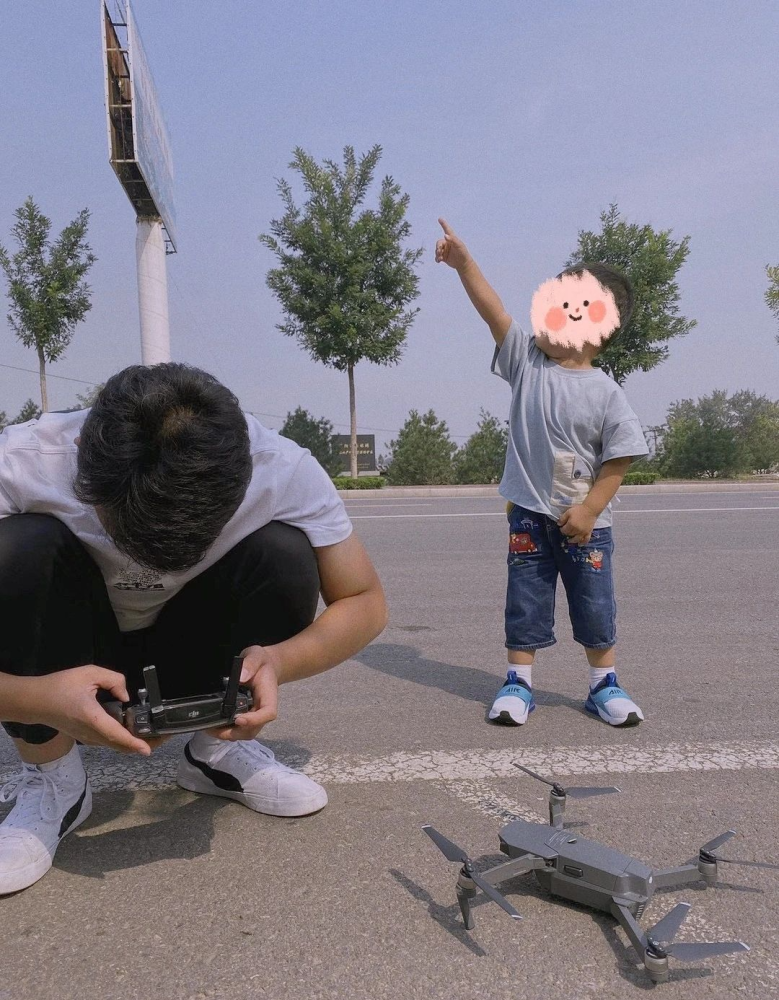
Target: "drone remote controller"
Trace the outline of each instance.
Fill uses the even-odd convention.
[[[239,685],[243,656],[233,657],[230,675],[224,678],[222,691],[204,695],[163,700],[161,694],[155,665],[146,666],[143,670],[145,687],[138,690],[138,703],[127,705],[115,700],[103,703],[102,707],[134,735],[142,739],[152,739],[159,736],[183,733],[219,726],[230,726],[234,721],[236,716],[249,711],[254,703],[249,689]]]

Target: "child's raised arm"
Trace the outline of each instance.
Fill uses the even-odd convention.
[[[506,311],[500,298],[487,281],[462,240],[454,232],[444,219],[440,217],[439,222],[446,235],[436,243],[436,262],[444,262],[456,270],[468,295],[479,314],[489,327],[498,346],[502,345],[512,321],[512,317]]]

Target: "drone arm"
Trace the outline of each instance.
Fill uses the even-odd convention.
[[[628,907],[617,898],[612,898],[611,913],[616,918],[627,934],[633,947],[641,961],[644,962],[647,940],[641,928]]]
[[[525,874],[537,869],[542,869],[546,867],[544,859],[534,855],[525,855],[508,861],[480,874],[482,880],[494,886],[508,879]]]
[[[653,874],[653,880],[656,888],[678,887],[700,881],[702,877],[698,865],[690,864],[658,871]]]

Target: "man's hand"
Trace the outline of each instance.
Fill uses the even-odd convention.
[[[436,242],[436,262],[444,262],[458,271],[470,261],[471,257],[464,242],[458,237],[444,219],[440,217],[439,222],[444,231],[444,237]]]
[[[565,511],[557,522],[563,534],[567,536],[572,543],[579,545],[589,542],[598,515],[592,513],[584,504],[576,504]]]
[[[151,748],[146,742],[137,738],[103,709],[96,697],[99,690],[109,691],[120,702],[130,701],[124,677],[121,673],[93,665],[73,668],[30,679],[37,686],[34,722],[47,725],[87,745],[105,746],[123,753],[151,754]]]
[[[264,647],[257,645],[246,647],[241,653],[244,658],[240,682],[251,689],[253,700],[252,710],[237,716],[233,725],[228,727],[208,730],[209,734],[220,739],[232,741],[255,739],[264,725],[277,718],[278,698],[279,656],[273,646]]]

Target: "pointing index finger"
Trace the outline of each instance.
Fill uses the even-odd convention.
[[[454,232],[444,218],[439,217],[438,221],[447,236],[454,237]]]

